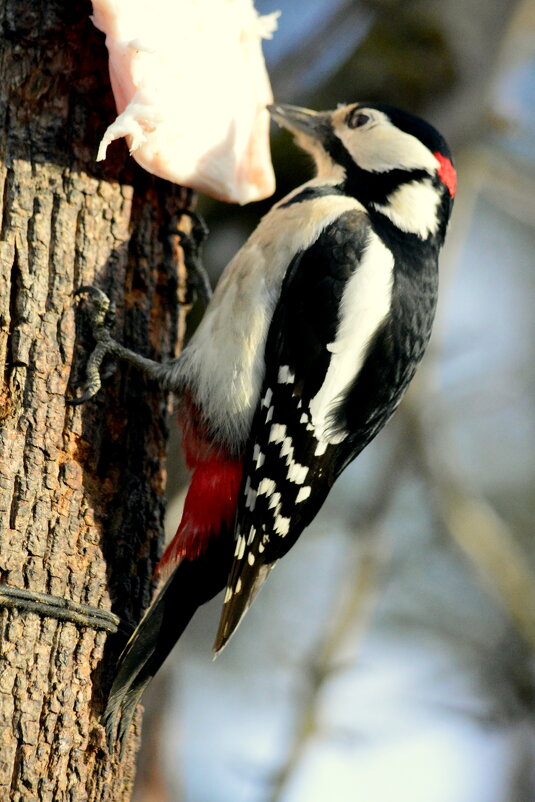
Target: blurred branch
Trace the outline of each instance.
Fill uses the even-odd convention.
[[[268,802],[279,802],[290,778],[299,764],[309,739],[318,729],[316,714],[318,699],[323,686],[338,667],[336,658],[349,633],[357,637],[364,632],[374,605],[379,574],[385,561],[384,542],[380,537],[380,527],[372,526],[360,533],[354,548],[354,556],[348,559],[349,567],[347,580],[333,607],[332,625],[326,633],[323,641],[305,669],[305,673],[309,680],[293,742],[289,749],[286,762],[274,779],[271,794],[267,797]]]
[[[527,556],[519,546],[511,529],[484,498],[472,488],[460,471],[459,466],[451,467],[451,459],[446,461],[436,439],[430,438],[425,429],[414,393],[410,404],[406,404],[405,411],[412,430],[410,441],[421,468],[421,472],[433,495],[439,517],[449,534],[475,566],[480,578],[502,605],[518,631],[531,647],[535,649],[535,574],[530,567]]]
[[[350,636],[355,650],[367,627],[377,596],[380,575],[387,560],[387,548],[382,533],[382,522],[388,511],[406,463],[408,452],[405,431],[398,430],[393,452],[375,486],[375,491],[362,514],[352,518],[351,525],[358,529],[351,554],[347,560],[348,567],[342,587],[333,605],[331,623],[305,671],[309,681],[293,743],[289,749],[286,763],[275,778],[268,802],[279,802],[290,778],[298,765],[308,740],[318,729],[316,714],[318,698],[325,684],[335,671],[339,670],[342,663],[341,653]]]
[[[482,190],[492,203],[495,206],[510,216],[518,220],[524,225],[535,228],[535,220],[533,199],[535,192],[535,167],[525,159],[516,157],[511,152],[492,145],[481,145],[474,149],[473,157],[476,161],[479,173],[482,178]]]

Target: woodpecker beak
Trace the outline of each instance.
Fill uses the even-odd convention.
[[[312,138],[318,140],[322,140],[326,132],[329,115],[324,113],[314,111],[304,108],[283,104],[274,104],[266,107],[276,123],[294,133],[303,133]]]

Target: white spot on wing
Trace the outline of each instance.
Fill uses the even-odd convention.
[[[303,466],[296,462],[294,462],[289,465],[287,476],[288,479],[296,484],[302,484],[305,480],[309,470],[308,466]]]
[[[264,477],[259,484],[257,494],[258,496],[262,495],[266,495],[268,497],[272,495],[276,488],[275,482],[267,477]]]
[[[251,487],[246,493],[246,498],[245,505],[250,511],[254,511],[256,504],[256,499],[257,495],[256,491]]]
[[[314,454],[316,456],[321,456],[325,453],[327,449],[328,443],[324,441],[318,441]]]
[[[249,551],[248,558],[248,562],[250,566],[254,565],[255,561],[255,557],[254,553],[250,552]]]
[[[269,509],[280,509],[281,495],[278,491],[271,496],[270,502],[268,506]]]
[[[301,488],[300,488],[299,492],[296,498],[296,504],[300,503],[310,497],[311,491],[311,487],[309,486],[305,486]]]
[[[314,431],[314,427],[311,423],[310,418],[306,413],[302,413],[300,417],[300,424],[302,424],[306,426],[306,430],[309,431]]]
[[[245,537],[241,535],[238,538],[235,551],[235,556],[239,561],[243,558],[246,542]]]
[[[285,437],[282,443],[280,453],[280,457],[283,457],[291,455],[291,457],[293,456],[292,437]]]
[[[278,382],[281,384],[289,384],[295,382],[295,374],[291,370],[288,365],[284,365],[279,368],[278,375]]]
[[[278,515],[275,521],[274,529],[277,533],[283,537],[287,535],[289,531],[290,522],[290,518],[283,517]]]
[[[259,469],[264,464],[265,460],[265,455],[261,452],[259,444],[255,444],[253,451],[253,459],[256,464],[256,468]]]
[[[282,424],[272,424],[269,437],[269,442],[278,443],[282,442],[284,440],[286,433],[286,426]]]
[[[249,535],[247,541],[247,546],[251,545],[254,540],[256,533],[256,529],[252,524],[249,531]]]
[[[273,394],[272,389],[268,388],[262,400],[262,406],[266,407],[270,407],[271,401]]]

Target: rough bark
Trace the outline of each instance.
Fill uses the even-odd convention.
[[[83,378],[83,365],[92,341],[73,305],[73,289],[96,281],[117,303],[116,337],[154,359],[174,355],[185,322],[178,303],[185,279],[166,231],[188,199],[187,191],[146,175],[130,159],[123,143],[111,147],[111,157],[103,167],[94,162],[99,137],[115,112],[110,93],[103,36],[91,26],[89,2],[3,0],[0,99],[0,581],[3,585],[44,593],[115,612],[128,625],[138,620],[151,595],[151,579],[162,531],[167,398],[133,371],[116,370],[97,398],[80,409],[66,406],[66,400]],[[136,738],[134,734],[122,765],[107,752],[99,719],[114,665],[125,637],[20,609],[0,606],[0,799],[18,802],[25,800],[122,802],[130,798]]]

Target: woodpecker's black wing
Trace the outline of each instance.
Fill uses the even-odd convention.
[[[341,304],[346,286],[361,264],[369,244],[371,233],[367,216],[359,211],[346,212],[325,228],[312,247],[295,256],[287,271],[267,339],[265,355],[266,372],[245,459],[243,479],[238,506],[234,560],[228,583],[220,625],[214,648],[217,652],[226,644],[276,560],[285,554],[317,513],[339,473],[364,445],[354,433],[350,439],[337,419],[336,404],[330,413],[330,437],[320,438],[312,420],[311,403],[323,386],[332,357],[332,349],[343,314]]]

